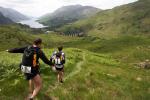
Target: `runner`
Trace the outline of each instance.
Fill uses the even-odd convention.
[[[52,58],[51,56],[51,61],[52,61],[57,71],[57,78],[58,82],[64,83],[63,82],[64,70],[65,58],[65,54],[66,53],[62,52],[63,48],[61,45],[59,48],[58,46],[58,51],[53,53]]]
[[[22,61],[20,66],[21,70],[24,74],[26,78],[29,82],[29,89],[30,95],[28,99],[30,100],[34,100],[33,99],[39,92],[42,86],[42,80],[40,75],[39,64],[39,58],[43,60],[43,62],[49,65],[51,65],[51,63],[47,58],[44,53],[41,49],[42,39],[36,39],[33,43],[33,45],[21,48],[16,48],[8,50],[5,51],[8,51],[10,53],[23,53]]]

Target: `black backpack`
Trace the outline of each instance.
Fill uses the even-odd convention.
[[[30,69],[31,71],[32,67],[38,66],[37,65],[37,60],[36,62],[37,58],[37,55],[39,48],[34,47],[32,46],[28,46],[24,51],[24,53],[22,59],[21,66],[20,67],[22,71],[22,72],[27,73],[26,70],[26,68]],[[28,72],[29,74],[29,71]]]
[[[28,59],[32,58],[34,54],[35,50],[32,46],[27,47],[24,51],[24,57]]]

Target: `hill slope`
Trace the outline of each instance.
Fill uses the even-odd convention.
[[[5,15],[4,17],[2,13],[0,13],[0,25],[5,24],[12,24],[14,22],[8,18],[5,17]]]
[[[149,4],[150,6],[150,1],[148,0],[139,0],[139,1],[129,4],[117,7],[110,10],[107,10],[99,12],[98,14],[90,18],[73,23],[74,24],[67,25],[59,29],[59,31],[66,33],[64,34],[68,34],[72,33],[73,34],[79,32],[83,32],[86,34],[94,36],[105,37],[115,37],[122,34],[149,34],[150,32],[150,9]]]
[[[49,66],[45,66],[42,62],[41,65],[41,70],[42,74],[41,74],[44,83],[41,91],[36,99],[39,100],[58,100],[76,100],[80,99],[85,100],[100,100],[98,99],[107,100],[118,100],[122,99],[133,100],[149,100],[150,96],[149,95],[150,91],[149,90],[150,81],[149,74],[149,70],[143,70],[128,66],[124,64],[117,61],[110,56],[109,55],[99,54],[80,49],[69,48],[64,50],[67,54],[67,62],[65,66],[65,80],[64,84],[59,85],[56,80],[56,73],[52,72],[49,68]],[[5,52],[0,52],[0,56],[4,56],[0,58],[0,66],[1,64],[0,71],[1,74],[0,79],[0,98],[6,100],[12,99],[19,100],[26,99],[24,98],[28,95],[28,91],[26,87],[28,83],[24,80],[23,76],[20,72],[17,67],[20,62],[21,55],[19,54],[9,54]],[[50,56],[52,52],[52,50],[47,49],[43,51],[48,55],[49,56]],[[12,57],[16,59],[11,59]],[[16,92],[11,92],[14,91]],[[111,96],[112,98],[109,97]]]
[[[34,39],[37,38],[42,38],[43,40],[43,42],[44,46],[48,48],[49,47],[57,47],[59,45],[65,44],[65,43],[81,40],[77,37],[72,37],[68,38],[68,36],[64,36],[56,35],[56,33],[52,32],[48,34],[43,34],[42,35],[43,31],[39,29],[32,29],[27,26],[19,24],[12,24],[10,25],[1,25],[0,28],[0,51],[5,50],[11,48],[22,46],[29,45],[27,44],[32,44]]]
[[[97,13],[99,10],[100,9],[88,6],[74,5],[70,5],[72,6],[65,6],[56,10],[56,11],[50,14],[45,15],[42,17],[41,17],[39,22],[43,23],[44,24],[48,25],[53,28],[62,26],[62,25],[74,22],[80,19],[86,18],[91,16]]]
[[[28,31],[28,28],[26,28],[16,24],[11,24],[13,25],[6,25],[0,26],[0,43],[1,47],[0,45],[0,50],[5,50],[9,48],[12,48],[20,46],[24,46],[28,44],[31,44],[34,38]]]
[[[0,12],[6,17],[10,19],[15,22],[18,22],[22,20],[25,20],[30,19],[28,17],[15,10],[10,8],[6,8],[0,7]]]

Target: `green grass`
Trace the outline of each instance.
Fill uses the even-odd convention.
[[[84,100],[100,100],[98,99],[107,100],[109,99],[114,100],[147,100],[150,98],[149,94],[150,94],[149,88],[150,90],[150,85],[149,70],[139,69],[136,68],[132,66],[128,66],[110,56],[109,54],[105,54],[95,53],[82,49],[68,48],[63,51],[66,53],[67,58],[67,62],[65,66],[65,77],[66,77],[76,71],[78,72],[65,80],[64,84],[60,85],[57,85],[56,74],[57,73],[52,72],[48,65],[41,63],[41,70],[42,74],[41,75],[43,79],[43,87],[40,93],[36,99],[39,100],[50,100],[47,98],[53,98],[61,100],[75,100],[79,99]],[[0,55],[4,57],[0,59],[1,68],[0,93],[0,98],[4,100],[9,100],[11,99],[20,100],[24,99],[27,94],[27,83],[24,79],[23,75],[21,74],[19,70],[17,70],[21,55],[19,54],[9,54],[5,52],[1,52]],[[45,49],[45,53],[49,56],[50,56],[53,50]],[[78,67],[81,67],[80,71],[76,65],[81,62],[84,62]],[[140,81],[136,80],[139,76],[142,80]],[[16,59],[12,59],[12,57],[14,58]],[[55,87],[56,85],[56,88],[52,88]]]
[[[71,37],[69,38],[65,36],[60,36],[52,34],[43,34],[41,35],[33,35],[33,37],[40,37],[44,39],[44,43],[50,44],[54,46],[54,48],[58,45],[62,43],[67,49],[64,50],[67,56],[67,62],[65,66],[65,74],[66,78],[69,74],[70,77],[65,80],[65,83],[53,89],[53,87],[57,86],[56,73],[52,72],[50,68],[46,64],[41,63],[41,67],[43,82],[43,87],[40,93],[37,98],[38,100],[52,98],[58,98],[61,100],[74,100],[78,99],[85,100],[100,100],[98,99],[108,100],[110,96],[113,97],[112,100],[116,99],[121,100],[119,99],[128,100],[148,100],[150,92],[149,91],[150,85],[149,70],[139,69],[135,68],[133,63],[137,63],[145,60],[146,59],[150,59],[149,52],[150,52],[149,45],[150,42],[149,37],[141,36],[124,36],[117,38],[105,39],[93,37],[81,37],[83,38]],[[5,99],[3,100],[8,100],[12,99],[21,100],[26,97],[28,92],[27,87],[27,81],[25,81],[23,76],[18,68],[20,62],[21,56],[20,54],[9,54],[5,52],[0,52],[0,71],[1,75],[0,80],[0,98]],[[49,57],[54,49],[45,49],[44,50],[48,57]],[[80,71],[77,66],[79,62],[84,62],[80,66]],[[142,80],[138,82],[137,78],[141,78]],[[67,48],[71,46],[73,48]],[[56,45],[53,43],[58,43]],[[85,59],[82,58],[85,56]]]

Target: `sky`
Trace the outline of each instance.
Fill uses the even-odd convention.
[[[72,5],[81,4],[79,5],[87,6],[91,6],[96,7],[102,9],[110,9],[117,6],[121,5],[126,4],[137,1],[138,0],[0,0],[0,7],[11,8],[16,10],[28,16],[37,17],[39,17],[48,13],[52,13],[53,12],[57,9],[63,6]]]

